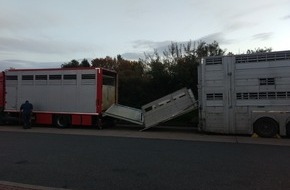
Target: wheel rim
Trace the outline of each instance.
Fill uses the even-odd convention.
[[[67,125],[67,120],[66,116],[58,116],[56,122],[57,126],[60,128],[65,128]]]

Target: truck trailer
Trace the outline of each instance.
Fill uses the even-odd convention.
[[[53,125],[59,127],[66,127],[72,125],[95,126],[101,127],[101,121],[102,113],[113,104],[118,103],[118,81],[117,72],[101,68],[59,68],[55,69],[10,69],[0,73],[0,108],[2,112],[1,119],[2,123],[8,122],[13,118],[20,118],[20,106],[27,100],[33,104],[33,123],[38,124]]]
[[[199,126],[200,130],[210,132],[226,134],[257,134],[263,137],[272,137],[276,135],[290,136],[290,51],[279,51],[275,52],[224,56],[216,56],[203,58],[198,68],[198,91],[199,113]]]
[[[102,120],[116,118],[139,124],[144,126],[144,130],[157,125],[162,122],[172,119],[193,110],[197,107],[194,97],[190,89],[184,88],[170,94],[147,104],[138,109],[118,104],[118,77],[116,72],[101,68],[69,68],[63,69],[59,68],[57,69],[10,69],[0,73],[0,105],[1,113],[0,122],[21,121],[20,116],[20,106],[27,100],[33,104],[33,124],[50,125],[62,128],[76,125],[93,126],[102,127]]]

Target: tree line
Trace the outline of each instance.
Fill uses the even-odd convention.
[[[61,65],[62,68],[78,67],[101,67],[117,71],[119,78],[119,103],[124,105],[138,108],[147,103],[163,96],[184,87],[191,88],[195,96],[197,99],[197,85],[198,81],[197,76],[197,67],[202,57],[225,55],[226,51],[222,49],[216,41],[212,43],[207,43],[203,41],[195,43],[189,42],[185,44],[171,43],[166,50],[163,51],[161,55],[156,49],[152,54],[145,53],[145,58],[134,61],[124,59],[120,54],[113,58],[108,56],[104,58],[96,58],[90,61],[84,59],[80,62],[74,59],[67,63]],[[272,48],[265,48],[263,49],[259,48],[255,50],[248,50],[247,53],[266,52],[270,52]],[[230,51],[228,54],[232,54]]]

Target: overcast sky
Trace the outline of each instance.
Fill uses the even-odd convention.
[[[94,58],[99,58],[107,56],[115,57],[119,53],[125,58],[136,58],[144,53],[167,46],[172,42],[181,42],[201,40],[211,43],[216,40],[222,48],[235,53],[245,53],[247,49],[270,47],[275,51],[290,49],[290,0],[265,0],[261,1],[247,0],[182,0],[178,1],[158,0],[0,0],[0,70],[11,67],[22,68],[31,68],[60,66],[61,63],[68,62],[73,59]]]

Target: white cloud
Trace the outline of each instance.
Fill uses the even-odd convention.
[[[219,43],[220,45],[227,44],[231,44],[235,42],[235,40],[231,39],[227,39],[226,36],[226,34],[222,32],[216,32],[218,33],[213,33],[200,38],[201,39],[196,40],[199,41],[201,40],[206,42],[207,43],[211,43],[215,41]]]
[[[290,15],[285,15],[287,16],[282,17],[282,20],[286,20],[290,19]]]
[[[133,42],[133,47],[136,49],[150,50],[151,51],[155,49],[157,49],[161,47],[167,46],[172,42],[170,41],[164,41],[158,42],[147,40],[138,40]]]
[[[121,55],[123,58],[130,60],[135,60],[144,59],[145,58],[144,53],[139,53],[131,52],[127,52],[129,53],[125,53]]]
[[[253,35],[252,38],[255,40],[265,41],[271,39],[273,35],[274,34],[270,32],[268,33],[261,33]]]
[[[224,32],[228,32],[239,31],[239,30],[252,28],[258,25],[256,24],[258,23],[247,21],[241,21],[237,20],[233,19],[235,20],[228,20],[230,21],[226,23],[224,30]]]
[[[136,52],[131,52],[123,53],[122,55],[123,57],[128,59],[137,60],[140,58],[144,58],[144,53],[148,54],[152,54],[156,49],[159,54],[163,54],[163,52],[169,48],[172,43],[177,43],[178,45],[179,46],[186,45],[191,41],[183,41],[177,42],[166,40],[168,41],[160,41],[160,42],[145,40],[138,40],[133,42],[133,47],[137,50],[143,49],[142,50],[144,51],[141,53]],[[214,42],[215,41],[219,43],[219,45],[226,45],[231,44],[235,42],[235,40],[230,39],[226,39],[226,35],[225,34],[221,32],[216,32],[218,33],[213,33],[192,41],[192,47],[194,48],[195,44],[196,45],[201,41],[203,41],[209,44]]]
[[[81,44],[73,41],[65,42],[47,39],[43,39],[27,38],[23,37],[15,38],[4,37],[0,37],[0,55],[2,55],[8,52],[13,52],[14,55],[17,55],[17,53],[38,54],[43,54],[45,58],[46,57],[48,57],[50,53],[51,54],[74,54],[82,52],[87,52],[92,50],[88,48],[91,46],[88,44]]]
[[[43,68],[60,68],[63,63],[61,62],[35,62],[31,61],[17,60],[0,60],[0,71],[3,71],[10,68],[20,69]]]

